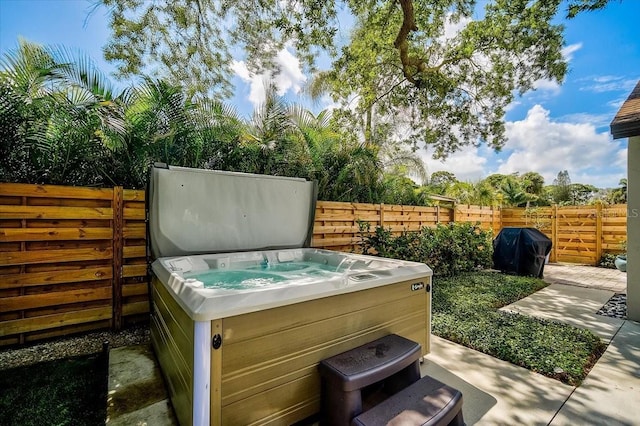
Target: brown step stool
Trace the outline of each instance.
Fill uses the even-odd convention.
[[[462,395],[459,391],[428,376],[426,376],[395,394],[369,410],[352,419],[351,426],[391,426],[395,425],[410,426],[464,426],[462,407],[463,400]]]
[[[348,426],[353,418],[366,410],[363,406],[364,395],[381,384],[384,388],[385,398],[401,390],[420,379],[419,360],[421,353],[419,344],[415,342],[397,335],[391,334],[361,346],[321,361],[319,365],[319,371],[322,379],[321,424],[333,426]]]

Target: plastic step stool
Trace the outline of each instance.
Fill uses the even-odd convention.
[[[420,379],[419,360],[421,355],[420,344],[397,335],[391,334],[366,344],[321,361],[319,365],[319,370],[322,380],[322,424],[334,426],[348,426],[353,418],[362,413],[363,388],[385,380],[385,387],[392,393],[398,392]]]
[[[428,376],[426,376],[367,411],[352,419],[351,426],[391,426],[395,425],[410,426],[464,426],[462,410],[463,397],[459,391]]]

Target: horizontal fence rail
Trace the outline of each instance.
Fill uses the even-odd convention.
[[[145,191],[116,188],[104,189],[39,185],[0,183],[0,346],[15,345],[68,334],[107,329],[119,329],[127,324],[148,320],[149,307],[146,254]],[[626,240],[627,205],[548,207],[513,209],[458,205],[454,207],[437,206],[433,207],[318,201],[312,243],[313,247],[351,252],[358,251],[360,243],[359,222],[368,222],[372,229],[381,226],[395,233],[456,222],[480,223],[481,227],[497,234],[503,226],[537,227],[553,240],[552,261],[596,264],[603,253],[616,253],[622,250],[621,242]]]
[[[0,183],[0,346],[24,343],[67,334],[110,328],[118,329],[125,323],[146,318],[148,311],[146,268],[146,237],[144,193],[120,188],[101,189],[55,186]]]

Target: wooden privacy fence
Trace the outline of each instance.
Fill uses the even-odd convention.
[[[396,233],[404,231],[416,231],[425,226],[435,226],[439,223],[462,222],[480,222],[482,228],[491,230],[496,234],[500,229],[500,210],[496,208],[472,206],[440,207],[410,206],[319,201],[317,204],[312,243],[313,247],[342,251],[358,251],[358,246],[360,242],[358,221],[364,221],[370,223],[372,231],[377,225]]]
[[[564,262],[596,265],[604,253],[619,253],[623,250],[622,243],[626,242],[627,232],[627,205],[616,205],[604,206],[600,204],[591,206],[562,206],[508,209],[502,209],[501,218],[503,226],[529,227],[538,228],[552,240],[553,244],[550,261],[555,262]]]
[[[18,344],[66,334],[109,328],[118,329],[125,324],[147,319],[149,309],[146,256],[146,229],[143,190],[104,189],[0,183],[0,346]],[[554,241],[551,260],[595,264],[603,253],[621,251],[620,242],[626,240],[626,205],[611,206],[549,207],[530,209],[502,209],[476,206],[432,207],[330,202],[320,201],[317,206],[312,245],[318,248],[356,252],[360,241],[358,221],[370,222],[372,229],[380,225],[396,233],[453,222],[480,222],[482,228],[492,230],[495,236],[503,226],[538,227]]]
[[[146,275],[146,232],[144,202],[144,193],[120,188],[100,189],[38,185],[0,183],[0,346],[27,342],[60,335],[104,328],[120,328],[124,323],[145,317],[148,310]]]

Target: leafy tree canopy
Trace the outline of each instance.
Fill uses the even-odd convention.
[[[593,11],[605,8],[610,0],[574,0],[569,3],[567,11],[567,15],[570,19],[576,17],[579,13],[587,11]]]
[[[432,173],[430,179],[430,185],[437,186],[441,186],[445,187],[458,181],[456,177],[453,173],[446,171],[437,171]]]
[[[584,205],[590,202],[594,194],[599,190],[595,186],[587,184],[576,183],[572,183],[569,187],[570,193],[570,205]]]
[[[484,178],[484,182],[490,186],[495,189],[499,189],[508,181],[513,181],[516,177],[512,175],[507,175],[498,173],[494,173]]]
[[[528,194],[539,195],[543,194],[544,182],[544,177],[537,172],[527,172],[520,177],[522,181],[524,189]]]
[[[333,39],[337,28],[337,3],[313,0],[287,1],[268,0],[259,2],[218,0],[157,0],[151,1],[129,0],[95,0],[94,12],[101,5],[106,6],[110,14],[109,26],[112,30],[112,38],[104,48],[105,59],[116,63],[119,76],[128,77],[143,74],[150,74],[162,77],[174,84],[186,85],[189,97],[194,95],[227,97],[230,93],[232,52],[245,51],[251,71],[266,68],[273,68],[275,55],[286,45],[293,47],[309,70],[319,50],[335,52]]]
[[[308,71],[312,71],[319,52],[328,52],[334,59],[331,70],[317,75],[318,88],[329,91],[339,101],[356,98],[357,107],[351,118],[362,121],[365,141],[369,140],[376,124],[376,117],[394,117],[406,134],[405,139],[415,144],[431,146],[436,157],[444,157],[465,145],[485,142],[498,150],[505,142],[504,116],[506,107],[517,93],[529,91],[540,78],[561,82],[568,69],[561,52],[564,42],[562,25],[553,22],[560,10],[561,0],[492,0],[487,2],[483,12],[476,10],[476,0],[373,0],[319,1],[315,0],[243,2],[220,0],[157,0],[149,3],[136,0],[95,0],[109,8],[113,37],[105,49],[106,59],[117,62],[120,75],[134,75],[153,70],[175,82],[186,83],[191,95],[228,94],[233,52],[245,51],[250,69],[274,68],[274,56],[285,46],[293,47]],[[338,37],[341,11],[355,19],[354,29],[346,43]]]
[[[557,204],[568,203],[571,199],[571,188],[570,190],[571,180],[568,171],[564,170],[559,172],[556,179],[554,179],[553,199]]]

